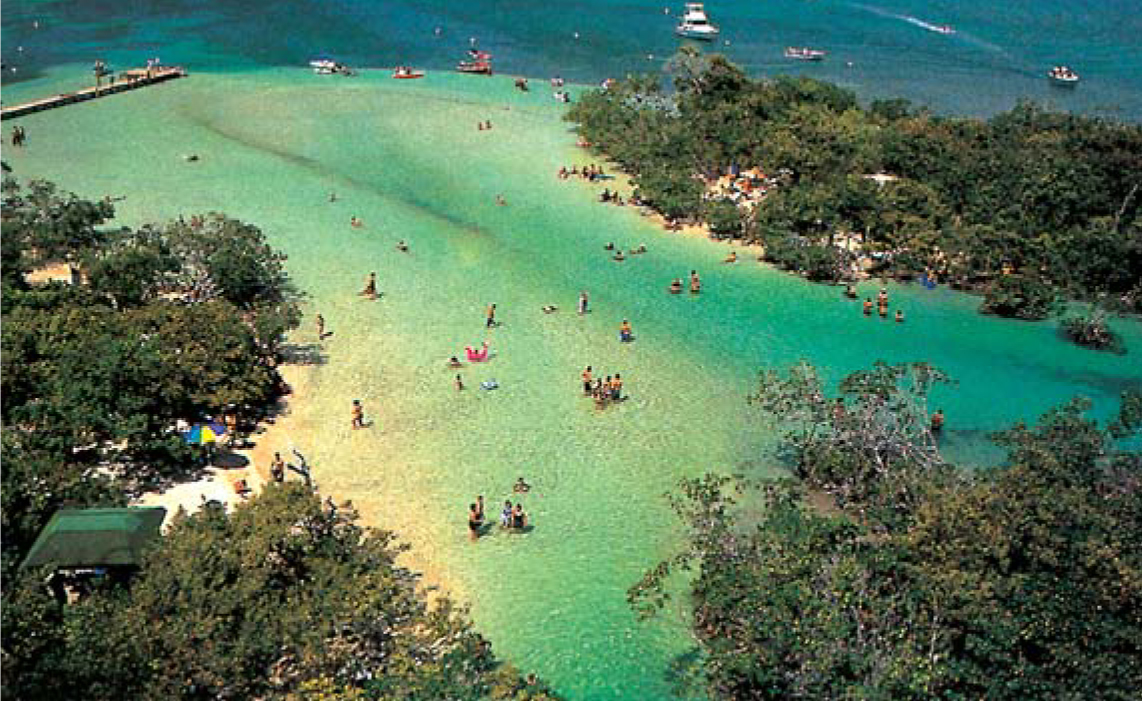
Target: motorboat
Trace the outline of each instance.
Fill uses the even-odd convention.
[[[956,30],[952,26],[945,24],[939,25],[933,25],[931,29],[935,32],[942,34],[948,35],[955,34]]]
[[[398,66],[393,70],[392,78],[397,79],[415,79],[424,77],[425,73],[406,66]]]
[[[809,61],[822,61],[826,55],[825,51],[813,49],[805,47],[787,47],[784,51],[784,56],[791,59]]]
[[[709,22],[702,3],[686,3],[684,13],[680,23],[676,26],[675,33],[686,38],[710,41],[716,39],[720,31],[717,26]]]
[[[468,50],[469,57],[474,61],[488,61],[492,59],[492,54],[472,48]]]
[[[317,74],[326,75],[341,73],[348,74],[350,71],[348,67],[330,58],[320,57],[309,61],[309,65]]]
[[[492,67],[490,61],[460,61],[457,67],[457,71],[464,73],[490,75],[492,74]]]
[[[1060,65],[1052,68],[1047,74],[1052,83],[1057,85],[1071,87],[1076,86],[1080,79],[1079,75],[1073,70],[1066,66]]]

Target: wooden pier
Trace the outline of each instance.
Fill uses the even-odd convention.
[[[5,107],[0,110],[0,120],[5,120],[59,107],[119,93],[187,76],[187,71],[181,67],[157,67],[149,69],[134,69],[121,72],[116,79],[111,75],[108,82],[98,87],[92,87],[71,93],[65,93],[9,107]]]

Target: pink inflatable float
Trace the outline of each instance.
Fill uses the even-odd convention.
[[[484,342],[478,351],[471,346],[466,346],[465,349],[467,360],[474,362],[480,362],[485,361],[488,357],[489,350],[488,343]]]

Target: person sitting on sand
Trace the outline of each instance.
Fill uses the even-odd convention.
[[[683,284],[680,278],[675,278],[671,283],[669,289],[671,293],[677,294],[681,292],[683,288]]]
[[[723,263],[737,263],[737,254],[736,250],[732,250],[729,254],[723,261]]]
[[[367,278],[366,285],[360,294],[371,299],[377,299],[376,272],[371,272]]]
[[[529,493],[531,486],[526,482],[521,475],[513,486],[513,493]]]
[[[632,332],[632,328],[630,322],[624,318],[620,326],[620,340],[627,343],[633,339]]]

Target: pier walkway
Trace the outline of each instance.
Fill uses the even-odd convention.
[[[3,107],[0,111],[0,120],[5,120],[63,106],[123,92],[187,76],[187,71],[181,67],[158,67],[149,69],[132,69],[120,73],[117,80],[113,76],[108,83],[97,87],[92,87],[71,93],[65,93],[9,107]]]

